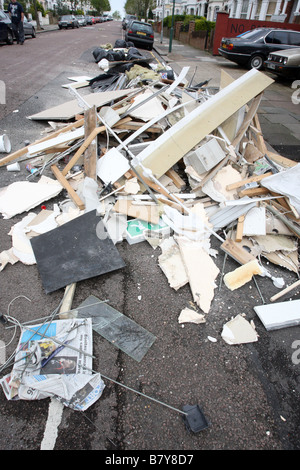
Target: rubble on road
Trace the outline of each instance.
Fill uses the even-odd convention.
[[[272,281],[276,287],[283,288],[285,281],[274,277],[263,264],[263,260],[282,267],[299,276],[298,241],[300,234],[300,210],[299,177],[300,165],[271,151],[264,140],[257,113],[264,90],[272,83],[272,79],[257,70],[251,70],[235,81],[223,71],[219,90],[212,89],[206,83],[194,86],[186,81],[187,67],[177,77],[168,65],[160,67],[130,48],[123,52],[124,43],[114,48],[109,45],[93,51],[94,58],[105,72],[96,77],[74,77],[68,88],[74,97],[71,101],[34,115],[30,119],[50,122],[43,138],[0,159],[0,167],[25,158],[31,169],[26,181],[7,186],[0,192],[0,210],[4,218],[12,218],[17,214],[28,213],[11,229],[12,247],[0,252],[1,270],[9,263],[37,264],[44,288],[47,293],[63,287],[67,289],[84,279],[122,268],[125,264],[118,254],[117,245],[121,242],[132,244],[148,241],[154,249],[162,250],[157,262],[168,280],[171,289],[177,290],[189,283],[194,308],[178,312],[178,323],[192,322],[201,326],[211,311],[218,276],[224,279],[225,289],[236,290],[257,275]],[[15,358],[23,357],[17,369],[29,364],[23,389],[17,388],[15,375],[3,382],[7,395],[11,398],[12,389],[22,399],[28,387],[38,390],[40,386],[29,373],[36,358],[37,344],[26,343],[26,350],[19,345]],[[254,327],[241,315],[224,325],[223,337],[229,345],[259,340]],[[220,272],[214,261],[222,252],[237,261],[240,266],[231,273]],[[29,212],[65,190],[67,198],[51,210],[42,210],[37,214]],[[54,394],[66,403],[71,399],[57,392],[55,383],[44,395]],[[102,251],[97,270],[89,268],[100,247]],[[283,326],[300,323],[299,314],[293,310],[291,323],[282,321]],[[82,96],[77,90],[89,86],[94,92]],[[220,252],[211,247],[211,236],[219,241]],[[266,307],[255,308],[261,316]],[[88,248],[89,254],[80,252],[82,247]],[[67,351],[68,345],[63,338],[63,347]],[[276,325],[281,325],[280,318],[276,318]],[[109,312],[122,318],[119,312]],[[127,350],[122,341],[121,350]],[[75,233],[77,242],[70,236]],[[57,272],[66,274],[59,278]],[[34,346],[34,355],[29,346]]]

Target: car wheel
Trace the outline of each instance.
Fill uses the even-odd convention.
[[[7,37],[6,42],[8,45],[12,45],[14,40],[13,34],[11,30],[9,28],[7,31]]]
[[[36,38],[36,32],[35,28],[32,28],[32,35],[31,33],[32,38]]]
[[[249,66],[250,68],[254,68],[258,70],[261,70],[263,67],[264,60],[262,56],[260,55],[256,55],[252,56],[249,62]]]
[[[59,26],[60,31],[62,28],[62,26]]]

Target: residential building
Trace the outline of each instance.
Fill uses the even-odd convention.
[[[174,1],[174,11],[175,15],[184,14],[202,16],[206,18],[210,21],[216,21],[218,11],[228,11],[231,18],[240,18],[267,21],[275,21],[293,23],[300,23],[300,0],[174,0],[156,0],[156,8],[152,11],[159,22],[163,17],[171,15],[173,10],[173,1]]]

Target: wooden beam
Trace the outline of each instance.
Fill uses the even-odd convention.
[[[256,187],[258,188],[251,188],[243,190],[238,193],[240,198],[247,196],[251,197],[263,195],[269,193],[269,190],[266,188],[260,187]]]
[[[64,132],[67,132],[73,129],[80,127],[84,124],[84,119],[81,119],[78,121],[70,124],[50,134],[45,137],[34,142],[33,145],[46,141],[55,137]],[[28,146],[26,146],[16,151],[1,159],[0,160],[0,167],[5,165],[10,162],[22,156],[27,154],[28,150]]]
[[[236,233],[235,240],[237,242],[241,242],[243,235],[243,231],[244,225],[245,215],[243,215],[238,218],[238,220]]]
[[[67,191],[70,197],[73,201],[79,208],[81,210],[85,209],[85,205],[83,202],[72,187],[65,177],[60,171],[56,165],[52,165],[51,168],[52,171],[57,180],[58,180]]]
[[[269,172],[262,175],[256,175],[238,182],[233,183],[226,186],[226,190],[231,190],[236,189],[245,185],[246,184],[254,182],[258,182],[265,178],[269,176],[272,176],[273,172]]]
[[[166,172],[166,176],[168,176],[173,182],[178,189],[182,189],[186,187],[186,183],[185,182],[178,174],[174,169],[170,169]]]
[[[91,178],[96,181],[97,177],[96,171],[97,155],[97,140],[95,137],[90,143],[88,147],[86,148],[84,156],[84,171],[86,176]],[[97,127],[97,120],[96,109],[94,105],[93,107],[85,111],[85,122],[84,126],[85,130],[85,140],[89,139],[88,138]]]

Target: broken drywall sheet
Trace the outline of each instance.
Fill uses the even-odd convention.
[[[55,180],[44,176],[42,176],[38,182],[34,182],[22,181],[13,183],[0,191],[0,211],[5,219],[8,219],[18,214],[28,211],[45,201],[55,197],[61,192],[63,188],[61,184]]]
[[[271,304],[256,306],[255,305],[254,310],[260,319],[267,331],[288,327],[300,325],[300,299],[296,300],[288,301]]]
[[[180,324],[185,323],[192,323],[199,324],[204,323],[206,322],[205,317],[204,315],[197,312],[191,309],[187,308],[186,308],[181,311],[181,312],[178,318],[179,325]]]
[[[182,237],[178,237],[177,242],[179,246],[181,255],[186,269],[194,301],[201,309],[204,313],[208,313],[214,296],[214,290],[216,287],[215,281],[219,273],[219,269],[215,264],[211,257],[202,246],[200,242],[191,241]],[[201,266],[201,270],[199,270],[199,266]]]
[[[160,246],[162,253],[158,258],[159,265],[168,280],[169,284],[173,289],[177,290],[188,283],[188,277],[186,271],[180,252],[179,248],[176,242],[172,236],[162,242]]]
[[[123,199],[119,198],[113,208],[114,211],[120,213],[127,215],[127,216],[142,220],[154,224],[152,225],[156,225],[159,223],[160,213],[159,206],[155,205],[148,205],[150,206],[139,204],[133,204],[133,200]]]
[[[73,118],[78,114],[82,114],[83,110],[79,103],[77,99],[75,99],[49,109],[30,116],[27,118],[34,120],[58,120],[67,121]],[[93,105],[97,108],[111,102],[128,94],[129,90],[121,90],[109,91],[98,93],[91,93],[83,97],[88,106],[92,107]],[[130,93],[135,91],[135,89],[130,89]]]
[[[243,179],[241,173],[234,168],[230,164],[220,169],[216,175],[212,180],[215,191],[224,196],[225,201],[234,200],[237,193],[236,189],[230,190],[226,190],[226,186],[233,183],[239,182]],[[208,190],[205,184],[202,189],[204,193]]]
[[[243,226],[243,235],[248,236],[258,235],[262,235],[262,236],[266,235],[266,212],[265,207],[253,207],[246,213]]]
[[[225,324],[222,331],[221,335],[225,342],[231,345],[256,342],[258,340],[258,336],[255,329],[254,325],[250,323],[241,315],[237,315],[237,316]]]
[[[134,118],[142,120],[146,122],[163,113],[164,109],[160,101],[157,97],[153,97],[153,93],[149,90],[142,93],[133,98],[132,106],[128,109],[127,113]],[[148,99],[150,100],[146,103],[142,104],[141,103]],[[140,104],[138,108],[135,107]]]
[[[8,263],[12,264],[12,265],[19,261],[19,258],[16,257],[13,252],[13,248],[12,247],[8,250],[5,250],[0,253],[0,272],[3,270]]]
[[[288,197],[292,206],[294,206],[297,212],[300,214],[300,187],[299,183],[300,173],[300,164],[297,165],[289,169],[278,173],[263,179],[260,184],[265,187],[271,191]]]
[[[27,265],[31,265],[37,263],[31,246],[30,240],[26,234],[26,227],[31,221],[35,219],[36,215],[35,213],[30,213],[26,216],[19,222],[12,227],[9,234],[12,236],[12,242],[13,254],[23,263]]]
[[[114,147],[107,151],[97,162],[97,175],[101,180],[105,184],[114,183],[120,178],[128,171],[130,170],[130,166],[126,157],[125,157]]]

